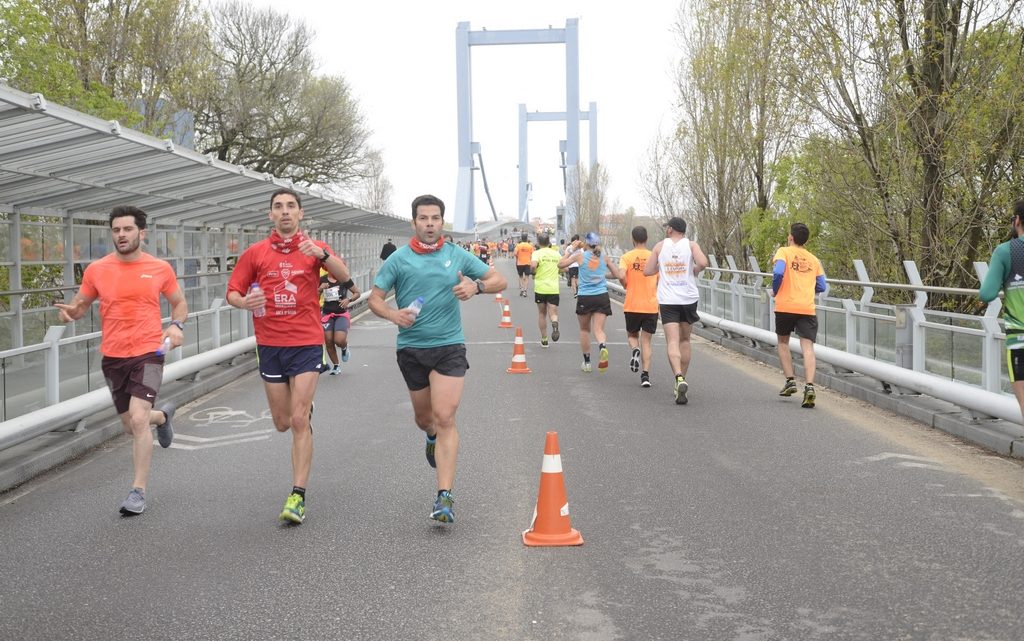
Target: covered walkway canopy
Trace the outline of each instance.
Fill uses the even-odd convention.
[[[289,187],[302,194],[308,228],[329,231],[384,234],[407,233],[410,219],[368,210],[315,189],[296,187],[291,182],[205,156],[163,140],[121,127],[118,122],[102,120],[46,101],[41,94],[25,94],[0,83],[0,208],[11,213],[52,216],[105,217],[113,206],[126,203],[142,207],[158,224],[212,227],[234,226],[249,227],[267,226],[268,196],[278,187]]]

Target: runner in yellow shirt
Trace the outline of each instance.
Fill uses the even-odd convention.
[[[540,332],[542,348],[548,347],[547,320],[551,319],[551,340],[557,342],[560,336],[558,317],[559,293],[559,271],[558,264],[561,259],[561,253],[550,246],[550,236],[545,233],[539,233],[536,238],[540,248],[532,254],[531,268],[534,278],[535,301],[538,307],[538,325]]]

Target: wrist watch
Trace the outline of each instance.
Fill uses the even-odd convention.
[[[330,255],[330,254],[326,248],[324,248],[323,251],[323,255],[321,259],[320,258],[321,262],[324,262],[329,259]]]
[[[179,330],[184,331],[185,325],[183,321],[177,320],[171,320],[170,325],[171,325],[177,326]]]
[[[484,292],[484,282],[480,279],[475,280],[475,281],[477,288],[477,294],[483,294]]]

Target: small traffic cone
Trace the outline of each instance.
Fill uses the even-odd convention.
[[[514,342],[514,349],[511,367],[506,370],[511,374],[520,374],[531,373],[531,370],[527,367],[525,355],[525,350],[521,327],[517,327]]]
[[[568,504],[564,483],[558,440],[556,432],[547,432],[538,497],[530,529],[523,532],[522,537],[524,544],[528,546],[559,546],[580,545],[584,542],[580,532],[571,527]]]
[[[495,300],[495,301],[499,303],[499,305],[503,303],[503,297],[501,292],[500,291],[496,293]]]
[[[503,313],[501,321],[499,324],[498,328],[512,328],[513,326],[511,320],[509,306],[507,302],[503,304]]]

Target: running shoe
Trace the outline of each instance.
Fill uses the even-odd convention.
[[[605,373],[608,367],[609,354],[607,348],[603,347],[600,350],[598,365],[598,369],[599,373]]]
[[[549,347],[549,345],[547,337],[542,337],[540,343],[543,348],[545,348]]]
[[[169,402],[162,405],[158,410],[165,414],[165,423],[156,426],[157,437],[159,443],[162,448],[168,448],[172,443],[174,435],[172,425],[172,418],[177,408],[174,403]]]
[[[640,383],[641,387],[646,388],[650,388],[651,386],[649,375],[647,372],[642,372],[640,378],[641,382]]]
[[[338,375],[341,371],[340,364],[335,364],[329,371],[329,375],[334,376]]]
[[[641,363],[640,362],[641,352],[639,348],[633,348],[630,363],[630,370],[635,373],[639,371]]]
[[[808,384],[805,385],[803,399],[801,406],[803,408],[814,408],[816,397],[814,385]]]
[[[688,385],[683,376],[677,376],[675,382],[674,388],[675,398],[675,403],[679,405],[687,404],[688,400],[687,397]]]
[[[426,437],[425,454],[429,467],[436,468],[435,452],[436,440],[436,435],[433,437],[428,436]]]
[[[437,521],[445,523],[454,523],[455,519],[453,509],[454,499],[449,491],[441,491],[438,495],[434,503],[430,518]]]
[[[121,515],[129,516],[141,514],[145,508],[145,503],[144,490],[137,488],[133,488],[130,492],[120,508]]]
[[[581,366],[581,371],[586,373],[590,373],[592,370],[592,366],[590,361],[588,360],[584,360]]]
[[[341,354],[341,358],[342,362],[348,362],[350,357],[350,349],[346,348],[342,350]]]
[[[297,524],[301,524],[304,519],[304,498],[297,493],[291,493],[287,499],[283,510],[280,515],[281,521],[288,521]]]
[[[794,379],[790,378],[787,378],[784,386],[779,393],[779,397],[780,396],[788,397],[794,395],[797,391],[797,386]]]
[[[559,325],[558,321],[552,321],[552,327],[551,340],[554,342],[558,342],[559,338],[560,338]]]

